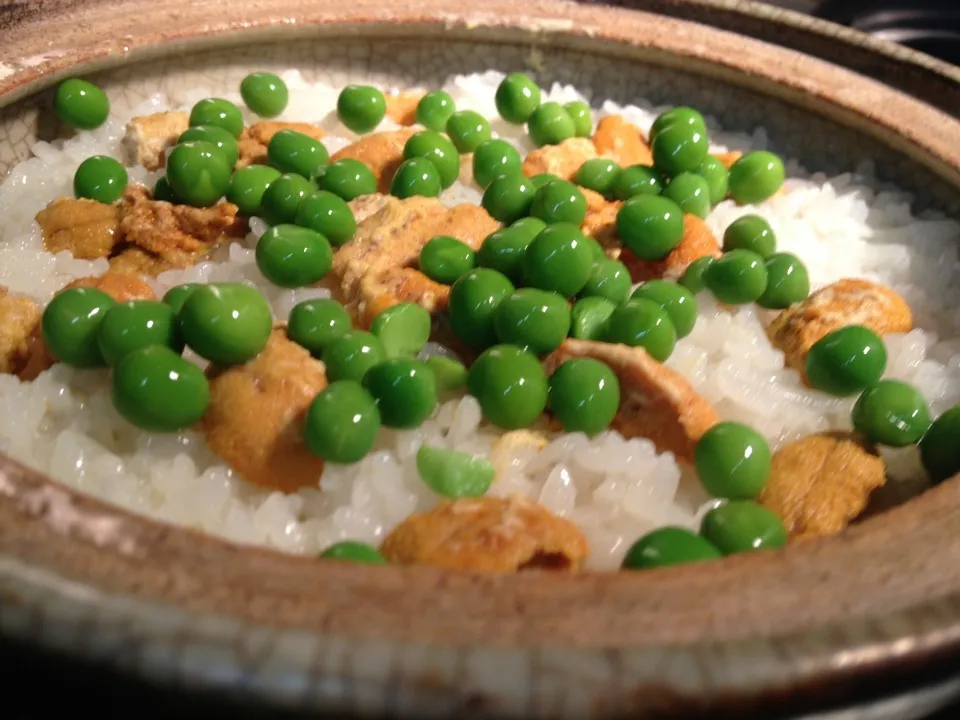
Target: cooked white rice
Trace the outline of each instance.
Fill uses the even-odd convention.
[[[30,384],[9,375],[0,375],[0,450],[82,491],[158,519],[198,528],[242,543],[261,544],[289,552],[314,554],[342,538],[376,542],[411,512],[428,509],[440,500],[418,477],[414,457],[421,442],[486,455],[499,432],[482,423],[478,403],[470,396],[447,400],[418,431],[382,431],[376,451],[355,466],[328,466],[317,486],[289,495],[261,490],[238,478],[213,455],[198,434],[150,435],[124,422],[111,406],[107,373],[57,365]],[[960,400],[960,223],[932,213],[912,215],[910,194],[878,187],[869,160],[853,175],[811,176],[792,160],[785,192],[759,207],[739,208],[728,200],[713,210],[707,222],[718,236],[738,216],[756,211],[768,219],[777,233],[778,249],[796,253],[807,264],[814,289],[850,275],[881,281],[902,293],[915,313],[917,330],[885,338],[890,356],[886,375],[916,384],[937,414]],[[592,439],[580,434],[558,435],[543,452],[515,455],[510,472],[490,489],[493,494],[523,493],[577,523],[590,543],[592,569],[614,568],[631,542],[657,525],[678,524],[694,528],[709,502],[690,470],[681,470],[672,454],[657,454],[651,442],[606,432]],[[816,431],[848,428],[852,400],[839,400],[805,388],[764,336],[762,311],[750,305],[732,313],[720,312],[708,294],[701,294],[699,319],[691,335],[679,343],[668,364],[683,373],[725,418],[750,424],[766,435],[773,447]],[[45,252],[34,214],[57,196],[70,195],[73,172],[82,160],[95,153],[120,157],[125,117],[113,117],[104,127],[69,140],[35,144],[33,157],[15,168],[0,189],[0,284],[45,302],[70,279],[105,272],[107,261],[82,261]],[[329,294],[325,289],[282,290],[268,283],[257,270],[252,249],[264,225],[256,220],[248,240],[220,250],[214,261],[160,275],[153,284],[158,296],[173,285],[190,281],[243,281],[257,287],[269,299],[276,317],[283,320],[296,302]],[[292,94],[282,119],[321,122],[332,135],[324,142],[332,153],[353,139],[332,113],[339,88],[305,83],[297,70],[283,74]],[[461,108],[472,108],[492,119],[497,117],[493,99],[500,72],[454,77],[445,86]],[[723,133],[709,118],[715,149],[765,149],[768,138],[761,128],[751,135]],[[923,476],[914,448],[885,453],[893,479],[910,483]],[[596,114],[619,112],[647,131],[660,108],[593,103]],[[174,99],[156,96],[133,110],[132,116],[190,104],[207,95],[201,87]],[[445,202],[480,201],[467,165],[458,184],[445,193]],[[522,130],[493,119],[494,130],[526,153],[530,148]],[[548,99],[566,101],[583,97],[574,87],[553,85]],[[153,186],[156,176],[131,164],[129,178]]]

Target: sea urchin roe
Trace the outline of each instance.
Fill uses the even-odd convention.
[[[707,512],[702,522],[700,531],[702,536],[716,547],[725,555],[784,547],[787,542],[787,532],[777,515],[761,505],[749,500],[732,500]]]
[[[651,531],[636,541],[628,550],[621,564],[622,570],[637,570],[686,564],[722,558],[721,552],[707,539],[685,528],[667,526]]]
[[[5,288],[0,285],[0,374],[19,374],[27,368],[35,351],[36,339],[40,327],[42,311],[38,303],[29,298],[8,295]]]
[[[380,414],[375,400],[361,384],[354,380],[339,380],[332,383],[318,393],[311,403],[304,422],[303,433],[306,444],[314,455],[328,462],[340,464],[350,464],[362,460],[373,446],[380,428]]]
[[[511,345],[496,345],[483,352],[468,371],[468,391],[478,400],[485,417],[493,424],[507,430],[528,427],[540,416],[546,405],[548,393],[547,377],[541,364],[533,354]]]
[[[119,240],[120,211],[118,207],[89,199],[57,198],[36,214],[36,220],[42,230],[44,249],[53,254],[67,250],[75,259],[90,260],[109,256]]]
[[[492,463],[485,459],[466,453],[422,444],[417,453],[416,464],[421,479],[437,494],[447,498],[480,497],[484,495],[494,480],[495,469]]]
[[[752,499],[762,491],[770,473],[771,455],[768,443],[760,434],[743,424],[732,422],[723,422],[715,425],[705,432],[696,445],[694,456],[697,472],[701,482],[708,492],[715,497],[731,499]]]
[[[854,406],[852,413],[852,421],[855,429],[872,442],[893,447],[902,447],[919,442],[931,425],[931,418],[927,401],[915,387],[898,380],[886,379],[878,382],[864,391]]]

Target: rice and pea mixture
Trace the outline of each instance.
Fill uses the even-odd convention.
[[[0,450],[73,487],[143,514],[251,544],[367,562],[422,562],[467,569],[652,567],[783,545],[789,539],[831,534],[856,517],[880,484],[940,481],[960,471],[960,259],[960,222],[932,213],[913,216],[909,194],[877,184],[869,161],[854,174],[824,178],[766,152],[766,134],[727,134],[692,109],[588,103],[574,87],[538,88],[526,75],[490,73],[451,77],[442,89],[389,94],[369,87],[309,85],[294,71],[248,76],[235,96],[210,100],[201,89],[178,108],[159,95],[118,118],[96,86],[74,78],[58,88],[57,113],[80,132],[66,141],[40,142],[0,187],[0,352],[30,354],[0,373]],[[183,111],[174,135],[152,146],[148,121],[173,122],[170,110]],[[438,216],[436,237],[418,238],[410,264],[409,226]],[[80,231],[55,200],[85,197]],[[31,304],[44,311],[27,345],[20,341]],[[197,242],[164,246],[173,232]]]

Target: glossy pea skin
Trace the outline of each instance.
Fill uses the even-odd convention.
[[[489,184],[483,194],[481,203],[484,209],[495,219],[506,224],[512,223],[524,217],[529,213],[536,191],[534,184],[520,173],[497,177]]]
[[[675,527],[661,527],[645,535],[636,541],[628,550],[621,565],[622,570],[638,570],[679,565],[718,559],[722,557],[722,553],[709,541],[697,534],[685,528]]]
[[[386,359],[386,351],[381,341],[370,332],[355,330],[346,333],[328,343],[322,355],[322,360],[326,366],[327,377],[332,381],[347,380],[361,381],[370,368]]]
[[[715,508],[706,514],[701,523],[701,535],[725,555],[784,547],[787,543],[788,535],[783,523],[775,513],[751,500],[733,500]]]
[[[620,166],[611,160],[604,158],[593,158],[583,163],[577,172],[574,179],[577,185],[593,190],[607,197],[612,195],[619,176],[621,172]]]
[[[541,102],[541,91],[538,85],[526,74],[515,72],[507,75],[497,88],[495,95],[495,102],[499,115],[509,123],[521,125],[527,122]]]
[[[305,134],[288,129],[284,129],[274,134],[268,143],[267,154],[270,164],[284,173],[295,173],[309,179],[315,178],[322,174],[329,162],[329,155],[324,145],[319,141]]]
[[[457,360],[439,355],[435,355],[426,359],[425,363],[432,371],[436,382],[438,394],[461,388],[466,385],[468,372],[466,367]]]
[[[243,130],[244,124],[241,112],[232,102],[221,98],[207,98],[197,102],[190,111],[189,126],[213,125],[218,126],[231,133],[234,138],[238,138]]]
[[[363,384],[375,399],[383,426],[400,429],[411,429],[419,427],[432,415],[437,403],[436,383],[431,371],[422,361],[406,358],[390,358],[372,367],[364,376]]]
[[[252,287],[239,283],[206,284],[190,293],[178,314],[179,326],[182,338],[197,354],[214,363],[221,365],[235,365],[245,363],[263,350],[272,331],[273,321],[270,308],[261,294]]]
[[[316,187],[312,182],[297,174],[282,174],[267,186],[261,197],[261,204],[260,215],[271,225],[294,223],[297,212],[302,200],[316,191]]]
[[[938,484],[960,473],[960,445],[957,441],[960,436],[960,404],[944,412],[934,421],[920,442],[920,453],[923,464],[932,482]]]
[[[342,124],[357,134],[367,133],[374,129],[382,120],[386,113],[386,102],[382,92],[372,86],[351,85],[346,87],[339,93],[337,104],[337,114]]]
[[[660,305],[648,299],[639,298],[630,300],[615,309],[609,317],[604,338],[606,342],[644,348],[650,356],[662,363],[673,353],[677,339],[677,334],[669,315]]]
[[[63,81],[59,84],[55,93],[54,104],[55,111],[61,122],[79,130],[92,130],[102,125],[106,120],[109,114],[110,104],[106,94],[97,86],[87,81],[76,78],[71,78]]]
[[[725,199],[727,195],[729,186],[729,172],[723,163],[717,158],[709,154],[704,160],[696,171],[707,183],[711,204],[715,205]]]
[[[861,392],[879,381],[885,371],[887,363],[887,352],[882,339],[870,329],[857,325],[851,325],[830,332],[811,346],[805,358],[805,371],[811,386],[834,396],[845,397]]]
[[[533,143],[538,147],[558,144],[568,139],[576,136],[576,124],[568,111],[561,104],[554,102],[546,102],[537,107],[527,122],[527,131]]]
[[[321,190],[303,198],[297,209],[294,222],[298,226],[309,229],[321,235],[329,241],[331,245],[339,246],[352,239],[356,229],[355,218],[350,208],[344,200],[330,192]]]
[[[74,175],[73,183],[75,198],[86,198],[106,204],[112,204],[120,199],[127,184],[127,173],[123,165],[114,159],[107,156],[98,155],[86,159],[78,167]]]
[[[189,128],[180,135],[177,142],[203,141],[212,143],[220,150],[225,164],[231,169],[235,167],[239,154],[238,140],[228,131],[222,127],[215,125],[198,125]]]
[[[708,155],[709,146],[705,130],[697,127],[680,123],[673,123],[659,130],[652,141],[651,148],[655,167],[672,176],[685,172],[696,172]]]
[[[571,325],[570,336],[577,339],[601,341],[606,337],[610,318],[618,305],[606,298],[593,296],[579,299],[573,305],[571,311]]]
[[[670,253],[681,241],[683,234],[683,212],[677,203],[665,197],[646,195],[640,195],[627,200],[618,212],[616,220],[617,230],[625,246],[641,259],[649,261],[660,260]]]
[[[382,421],[374,398],[359,382],[352,380],[338,380],[331,383],[318,394],[309,407],[304,421],[303,434],[305,443],[312,453],[327,462],[338,464],[351,464],[362,460],[374,445]]]
[[[523,257],[527,248],[537,234],[547,225],[537,218],[524,218],[508,226],[493,232],[483,242],[476,255],[476,262],[478,266],[496,270],[504,275],[515,284],[519,284],[523,277]]]
[[[486,268],[477,268],[468,273],[455,282],[451,289],[448,304],[448,313],[451,327],[455,335],[468,346],[475,349],[481,349],[489,346],[496,342],[496,335],[494,321],[497,309],[501,302],[515,290],[514,286],[507,277],[497,271]]]
[[[620,387],[618,378],[608,365],[592,358],[575,358],[562,363],[550,376],[548,401],[551,412],[561,424],[565,432],[582,432],[588,435],[594,435],[608,428],[616,415],[620,404]]]
[[[179,314],[183,304],[192,292],[198,288],[203,286],[203,283],[184,283],[170,288],[164,295],[161,301],[169,305],[175,314]]]
[[[262,117],[273,118],[281,114],[287,106],[289,97],[288,89],[284,81],[275,74],[265,72],[250,73],[240,82],[240,91],[243,101],[253,112]]]
[[[198,207],[208,207],[214,204],[226,193],[230,182],[231,170],[224,161],[222,152],[214,144],[203,141],[191,141],[177,144],[172,150],[167,160],[166,177],[176,196],[188,204]]]
[[[707,268],[717,259],[711,256],[704,256],[693,261],[686,269],[678,281],[680,285],[684,286],[693,293],[697,294],[706,288],[704,277]]]
[[[386,560],[380,552],[368,544],[358,541],[344,540],[330,546],[319,556],[323,559],[368,564],[387,564]]]
[[[590,277],[594,261],[592,253],[584,241],[583,236],[577,225],[564,222],[559,222],[548,226],[533,239],[526,251],[523,259],[524,283],[530,286],[555,292],[565,297],[574,297],[583,289]]]
[[[451,114],[445,126],[446,132],[460,153],[469,153],[475,151],[478,146],[491,138],[492,132],[489,122],[480,114],[471,110],[460,110]]]
[[[114,367],[111,380],[112,401],[119,414],[132,425],[149,432],[177,432],[187,429],[201,420],[210,404],[209,383],[202,370],[166,346],[154,345],[129,352]]]
[[[467,385],[469,393],[477,399],[484,415],[491,423],[505,430],[510,430],[528,427],[538,419],[546,406],[548,395],[548,382],[544,371],[537,357],[515,346],[507,345],[496,345],[484,351],[469,370]]]
[[[332,263],[332,250],[329,243],[324,236],[308,228],[287,224],[271,226],[260,238],[256,245],[255,256],[257,265],[264,276],[274,284],[286,288],[306,287],[320,281],[330,270]]]
[[[500,343],[518,346],[538,355],[544,355],[556,349],[563,341],[569,332],[571,319],[569,306],[565,298],[556,293],[530,288],[521,288],[505,298],[498,306],[494,323],[497,338]]]
[[[99,347],[98,338],[99,327],[108,311],[116,305],[116,301],[108,294],[97,289],[77,287],[65,290],[55,295],[43,312],[41,323],[42,336],[46,346],[59,361],[77,368],[92,368],[105,366],[106,362]]]
[[[581,297],[604,297],[617,304],[625,302],[630,295],[632,284],[629,271],[622,262],[607,258],[595,261],[589,278],[586,284],[579,293]]]
[[[652,125],[649,135],[649,142],[653,142],[655,138],[660,131],[667,127],[675,124],[698,130],[705,134],[706,132],[706,123],[701,113],[694,109],[686,106],[678,106],[664,112],[657,117]]]
[[[798,257],[789,253],[774,253],[765,260],[765,265],[768,277],[767,288],[757,301],[760,306],[771,309],[784,309],[807,298],[810,292],[810,283],[807,268]]]
[[[679,283],[663,280],[648,280],[641,285],[632,293],[632,298],[638,298],[652,301],[662,308],[669,316],[675,329],[678,338],[683,338],[689,335],[695,325],[697,317],[697,306],[695,297],[691,291]]]
[[[287,334],[289,338],[309,351],[313,357],[319,358],[330,344],[352,330],[352,321],[346,309],[339,303],[331,299],[316,299],[303,301],[294,306],[289,315],[287,327]]]
[[[460,166],[460,155],[455,145],[444,135],[438,132],[427,130],[416,133],[410,137],[405,144],[403,154],[405,159],[424,158],[434,164],[440,179],[441,187],[448,188],[459,178]]]
[[[391,184],[391,194],[402,199],[415,196],[438,197],[442,190],[442,184],[439,173],[435,166],[431,161],[424,158],[413,158],[403,162],[398,168]]]
[[[476,254],[473,249],[458,239],[448,236],[437,236],[428,241],[421,250],[419,258],[419,268],[427,277],[439,283],[450,285],[471,270],[476,266]]]
[[[325,170],[319,181],[321,188],[336,195],[347,202],[361,196],[377,193],[377,180],[369,167],[360,161],[352,158],[343,158],[329,164]]]
[[[593,127],[592,114],[589,105],[582,101],[572,101],[562,105],[573,120],[574,124],[576,137],[590,137]]]
[[[379,313],[374,319],[371,325],[371,333],[380,339],[387,358],[415,356],[429,340],[432,323],[431,313],[415,303],[405,302],[391,306]]]
[[[932,425],[928,404],[920,392],[914,387],[906,383],[896,380],[887,379],[880,381],[863,392],[853,408],[852,417],[854,428],[871,442],[892,447],[904,447],[918,442]]]
[[[447,122],[456,109],[454,100],[446,91],[437,90],[428,93],[421,98],[416,109],[416,119],[418,123],[434,131],[441,132],[445,130]]]
[[[523,160],[514,146],[502,139],[489,139],[478,146],[474,152],[472,163],[472,171],[474,180],[481,188],[485,188],[501,175],[520,174]]]
[[[703,277],[707,287],[720,302],[730,305],[746,304],[758,300],[766,290],[768,281],[767,271],[762,257],[749,250],[737,249],[726,253],[706,268]]]
[[[587,205],[583,194],[575,184],[562,180],[558,180],[547,184],[537,190],[530,208],[530,214],[548,224],[552,224],[561,222],[574,224],[578,226],[582,224],[586,214]]]
[[[233,171],[226,193],[227,200],[237,206],[240,213],[247,215],[255,215],[260,211],[263,195],[271,183],[280,177],[281,173],[274,168],[266,165],[255,164]]]
[[[783,185],[785,178],[785,169],[782,160],[774,154],[766,151],[754,151],[744,155],[733,164],[729,171],[729,186],[730,194],[737,203],[742,205],[760,203],[772,197]]]
[[[683,212],[695,215],[701,218],[706,218],[710,211],[711,205],[711,197],[708,182],[700,175],[693,172],[684,172],[673,177],[663,192],[663,196],[672,200],[678,204]]]
[[[709,429],[698,441],[694,451],[694,463],[702,485],[712,496],[733,500],[750,500],[758,495],[766,483],[770,472],[771,454],[767,441],[758,433],[748,426],[733,422],[721,422]]]
[[[177,203],[177,199],[165,176],[161,176],[157,181],[151,194],[153,200],[173,203]]]
[[[492,463],[485,459],[468,453],[425,445],[421,445],[418,451],[416,461],[418,472],[422,480],[438,495],[449,498],[480,497],[485,494],[493,482],[495,475],[495,469]]]
[[[766,259],[776,251],[776,236],[771,226],[763,217],[756,215],[745,215],[736,220],[728,226],[724,233],[723,240],[723,251],[727,252],[737,249],[749,250]]]
[[[536,189],[538,189],[550,183],[563,179],[553,173],[540,173],[533,176],[529,179]]]
[[[139,300],[121,303],[109,308],[98,328],[98,343],[101,353],[107,364],[114,366],[128,353],[146,347],[158,345],[170,348],[179,354],[183,349],[183,343],[179,335],[175,313],[172,307],[164,302]]]
[[[583,235],[583,240],[589,251],[595,264],[609,259],[603,247],[595,238],[585,235]]]
[[[619,200],[627,200],[633,197],[643,195],[660,195],[663,191],[665,185],[661,174],[653,167],[642,165],[633,165],[623,169],[617,176],[611,191],[614,197]]]

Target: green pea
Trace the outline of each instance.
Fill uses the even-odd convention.
[[[565,297],[574,297],[583,289],[590,277],[594,261],[593,255],[583,240],[583,236],[576,224],[559,222],[546,227],[528,246],[523,259],[524,278],[527,285],[545,290],[551,290]]]
[[[493,482],[496,468],[487,460],[468,453],[423,445],[418,450],[416,461],[418,472],[425,483],[437,494],[447,498],[480,497],[485,494]]]
[[[576,137],[588,137],[592,134],[593,124],[592,115],[589,105],[582,101],[572,101],[562,105],[574,121],[575,133]]]
[[[726,253],[706,268],[703,274],[703,278],[707,287],[720,302],[730,305],[737,305],[753,302],[759,299],[766,290],[768,279],[766,267],[762,257],[749,250],[737,249]]]
[[[701,525],[701,534],[725,555],[746,552],[781,548],[787,544],[787,532],[780,518],[770,510],[750,500],[733,500],[717,507],[706,514]]]
[[[531,241],[541,232],[546,228],[547,224],[539,218],[531,217],[524,217],[512,223],[509,227],[521,233]]]
[[[620,387],[618,378],[607,364],[591,358],[575,358],[562,363],[553,373],[549,381],[549,408],[566,432],[581,432],[591,435],[601,432],[610,426],[619,408],[620,402]]]
[[[176,203],[177,199],[165,176],[161,176],[157,181],[152,192],[152,199],[156,201],[162,201],[172,203]]]
[[[169,304],[155,301],[130,301],[115,305],[106,312],[98,330],[98,343],[102,356],[109,365],[114,366],[128,353],[146,347],[157,345],[171,348],[179,354],[183,349],[183,343],[179,335],[176,320],[176,314]]]
[[[702,485],[712,496],[732,500],[751,499],[757,496],[766,484],[771,467],[771,453],[767,441],[750,427],[734,422],[721,422],[709,429],[698,441],[694,451],[694,463]]]
[[[508,74],[496,89],[495,102],[498,111],[502,118],[508,122],[520,125],[525,124],[541,102],[541,91],[538,85],[528,76],[522,73],[517,72]]]
[[[606,298],[593,296],[594,297],[585,297],[575,302],[571,310],[571,337],[579,339],[601,341],[606,338],[608,330],[610,318],[618,305]]]
[[[260,210],[263,196],[270,185],[281,176],[280,172],[271,166],[255,164],[233,171],[226,193],[227,200],[237,206],[240,213],[247,215],[256,215]]]
[[[403,153],[405,159],[424,158],[434,164],[440,179],[442,188],[448,188],[458,179],[460,170],[460,156],[456,147],[447,137],[436,131],[427,130],[416,133],[407,140]]]
[[[726,167],[719,159],[712,155],[708,155],[701,164],[696,172],[706,180],[709,191],[710,200],[712,205],[716,205],[727,197],[729,185],[729,172]]]
[[[270,225],[294,223],[297,212],[302,200],[316,191],[316,186],[309,180],[297,174],[282,174],[270,183],[262,194],[260,214]]]
[[[789,253],[774,253],[767,258],[764,263],[767,271],[768,279],[767,288],[757,301],[762,307],[772,309],[784,309],[807,298],[810,292],[810,284],[809,277],[806,267],[798,257]]]
[[[445,130],[447,122],[455,110],[455,104],[453,99],[446,91],[436,90],[424,95],[419,102],[416,111],[416,119],[418,123],[434,131],[441,132]]]
[[[480,114],[471,110],[460,110],[451,114],[446,124],[445,130],[456,147],[461,153],[471,153],[484,142],[490,139],[492,134],[489,122]]]
[[[612,195],[622,170],[614,161],[604,158],[593,158],[583,163],[577,172],[574,179],[577,185],[593,190],[607,197]]]
[[[649,195],[660,195],[664,188],[664,182],[659,172],[653,167],[642,165],[634,165],[623,169],[617,176],[611,191],[615,198],[621,200],[627,200],[636,196]]]
[[[918,442],[931,426],[931,417],[927,402],[919,391],[909,384],[896,380],[887,379],[880,381],[863,392],[853,408],[852,417],[854,428],[872,442],[893,447],[904,447]]]
[[[467,384],[469,392],[478,400],[484,415],[492,424],[507,430],[528,427],[537,420],[545,408],[548,396],[548,385],[545,373],[538,359],[532,354],[512,345],[496,345],[483,352],[469,370]]]
[[[437,387],[438,394],[462,388],[466,385],[468,372],[465,366],[456,360],[438,355],[428,357],[424,364],[433,372]]]
[[[549,224],[562,222],[571,223],[578,226],[582,224],[586,214],[587,207],[585,198],[577,186],[567,181],[559,180],[547,184],[537,190],[530,211],[531,215],[540,219]]]
[[[696,300],[692,292],[684,286],[674,282],[663,280],[649,280],[640,285],[634,292],[632,297],[646,299],[654,302],[667,312],[674,326],[678,338],[686,337],[691,333],[695,325],[697,317],[697,307]]]
[[[61,82],[56,89],[54,101],[54,109],[61,122],[79,130],[92,130],[102,125],[106,120],[109,114],[110,104],[106,94],[97,86],[87,81],[76,78],[70,78]]]
[[[583,240],[589,251],[595,264],[609,259],[604,248],[595,238],[585,235],[584,234]]]
[[[194,141],[210,142],[220,150],[224,162],[230,170],[236,165],[239,155],[239,149],[237,140],[228,130],[216,125],[198,125],[189,128],[180,135],[177,141],[179,143]]]
[[[558,144],[568,139],[576,136],[576,123],[567,110],[557,102],[547,102],[538,106],[527,122],[527,131],[533,143],[538,147]]]
[[[672,178],[670,182],[663,191],[663,196],[672,200],[678,204],[683,212],[695,215],[701,218],[706,218],[710,211],[711,205],[711,198],[708,182],[700,175],[693,172],[682,172]]]
[[[695,294],[703,291],[706,287],[704,275],[707,269],[716,259],[712,256],[703,256],[690,263],[679,280],[679,284],[682,285]]]
[[[247,74],[241,82],[240,87],[241,97],[245,103],[253,112],[262,117],[273,118],[281,114],[287,106],[289,96],[288,89],[284,81],[275,74],[264,72]]]
[[[324,236],[332,245],[339,246],[351,240],[356,230],[356,224],[354,215],[350,208],[344,200],[331,192],[320,190],[303,198],[296,211],[295,220],[296,225],[309,229]]]
[[[625,302],[630,294],[632,283],[628,269],[621,261],[605,258],[594,262],[589,279],[579,294],[583,297],[604,297],[617,304]]]
[[[189,294],[178,315],[180,332],[187,345],[203,358],[220,365],[235,365],[245,363],[261,352],[266,345],[273,326],[273,321],[270,308],[261,294],[252,287],[239,283],[206,284]]]
[[[374,129],[382,120],[386,113],[386,102],[382,92],[371,86],[351,85],[344,88],[339,94],[337,104],[337,113],[341,123],[349,129],[358,134],[366,133]]]
[[[763,202],[773,196],[783,185],[785,178],[785,170],[782,160],[774,154],[766,151],[754,151],[744,155],[733,164],[729,171],[729,186],[731,195],[738,204],[754,204]]]
[[[660,129],[652,139],[651,148],[655,167],[672,176],[685,172],[695,172],[708,155],[709,146],[706,131],[695,126],[679,123],[673,123]]]
[[[201,420],[210,404],[209,384],[202,370],[169,348],[161,345],[152,345],[127,353],[114,368],[111,380],[111,394],[114,407],[127,422],[147,432],[178,432],[191,427]]]
[[[498,340],[502,343],[515,345],[538,355],[544,355],[556,349],[563,341],[569,332],[571,319],[569,306],[565,298],[555,293],[531,288],[522,288],[509,295],[500,303],[495,316],[495,328]]]
[[[103,367],[106,363],[98,344],[98,331],[103,319],[108,311],[116,305],[116,301],[108,294],[97,289],[78,287],[65,290],[55,295],[43,312],[41,323],[41,332],[45,344],[55,358],[68,365],[80,368]]]
[[[203,283],[185,283],[171,288],[166,292],[162,299],[163,302],[170,306],[175,314],[179,314],[186,299],[198,288],[203,286]]]
[[[680,565],[722,558],[721,552],[705,538],[684,528],[676,527],[661,527],[645,535],[636,541],[628,550],[621,565],[622,570],[635,570]]]
[[[416,355],[429,340],[432,323],[431,313],[415,303],[405,302],[391,306],[377,315],[371,325],[371,333],[380,339],[387,357],[392,358]]]
[[[476,262],[478,266],[496,270],[506,276],[515,284],[521,283],[523,275],[523,256],[534,237],[547,226],[541,220],[534,218],[524,218],[511,225],[496,231],[487,236],[476,255]]]
[[[351,319],[345,308],[333,299],[316,299],[301,302],[294,306],[288,318],[287,333],[289,339],[297,343],[309,351],[313,357],[319,358],[331,343],[349,333],[352,329]]]
[[[498,139],[490,139],[480,144],[476,149],[473,156],[472,165],[473,177],[479,187],[485,188],[497,178],[503,175],[515,175],[520,173],[523,161],[519,153],[514,146],[504,140]]]
[[[536,190],[532,182],[520,174],[500,176],[492,181],[487,187],[483,194],[481,203],[484,209],[495,219],[506,224],[512,223],[528,214],[533,201]]]
[[[387,564],[386,560],[378,550],[363,542],[346,540],[336,543],[328,547],[320,556],[324,559],[368,564]]]
[[[374,366],[364,375],[363,383],[376,400],[382,423],[385,427],[408,429],[419,427],[431,416],[436,407],[437,401],[436,382],[429,368],[422,361],[405,358],[391,358]]]
[[[439,173],[432,162],[424,158],[414,158],[404,161],[398,168],[391,184],[391,194],[402,199],[415,196],[438,197],[443,189]]]
[[[640,195],[627,200],[617,214],[616,223],[618,233],[626,247],[640,259],[650,261],[660,260],[669,254],[681,241],[683,234],[683,211],[677,203],[666,197],[647,195]]]
[[[627,345],[633,347],[643,347],[652,358],[663,363],[671,355],[676,345],[677,333],[668,313],[659,304],[647,299],[632,299],[612,312],[608,320],[604,340],[611,343]]]
[[[329,162],[329,155],[324,145],[319,141],[305,134],[288,129],[284,129],[274,134],[268,144],[267,153],[270,164],[285,173],[295,173],[309,179],[315,178],[322,174]]]
[[[231,168],[227,166],[219,149],[211,143],[202,141],[191,141],[175,145],[167,160],[166,177],[176,196],[188,204],[199,207],[207,207],[216,203],[226,192],[230,182]]]
[[[344,379],[333,382],[321,391],[312,402],[305,417],[303,435],[305,443],[312,453],[327,462],[338,464],[351,464],[362,460],[372,448],[376,440],[381,424],[380,414],[375,401],[368,391],[355,380]]]
[[[549,173],[540,173],[529,178],[530,181],[534,186],[537,190],[550,183],[562,180],[559,176]]]
[[[690,129],[694,129],[706,134],[706,124],[702,114],[692,108],[685,106],[678,106],[662,113],[657,117],[652,125],[649,135],[649,141],[652,143],[659,132],[666,127],[676,124]]]
[[[120,199],[127,184],[127,173],[122,164],[110,157],[101,155],[88,158],[81,163],[75,173],[73,182],[75,197],[80,198],[86,198],[107,204],[112,204]]]
[[[879,381],[886,369],[887,355],[885,345],[879,336],[867,327],[852,325],[830,332],[811,346],[805,360],[806,375],[812,387],[835,396],[844,397],[859,393]]]
[[[313,230],[295,225],[282,224],[270,227],[261,237],[256,246],[255,254],[257,265],[264,276],[274,284],[286,288],[306,287],[318,282],[329,272],[332,264],[332,251],[330,244],[324,236]]]
[[[727,252],[737,249],[743,249],[751,251],[766,259],[776,251],[776,236],[770,225],[763,217],[756,215],[745,215],[736,220],[728,226],[724,233],[723,240],[723,251]]]
[[[213,125],[221,127],[231,133],[234,138],[238,138],[243,130],[244,124],[242,114],[235,104],[222,98],[206,98],[196,103],[191,110],[189,121],[189,126]]]
[[[380,339],[371,333],[364,331],[354,330],[346,333],[328,343],[322,354],[322,360],[326,366],[327,377],[331,380],[354,380],[360,383],[370,368],[386,359],[386,351]]]
[[[351,158],[343,158],[328,165],[319,180],[321,188],[338,196],[348,202],[360,196],[373,194],[377,192],[377,181],[370,168],[361,161]]]
[[[494,320],[497,309],[502,301],[514,291],[514,286],[502,273],[486,268],[477,268],[463,276],[452,285],[448,303],[448,314],[451,327],[455,335],[468,346],[477,349],[485,348],[496,341]]]
[[[439,283],[450,285],[475,267],[476,263],[476,253],[467,245],[458,239],[448,236],[437,236],[428,241],[421,250],[419,258],[419,269],[429,278]]]
[[[960,445],[957,441],[960,436],[960,404],[946,411],[934,421],[920,442],[920,453],[923,464],[933,483],[940,483],[960,473]]]

